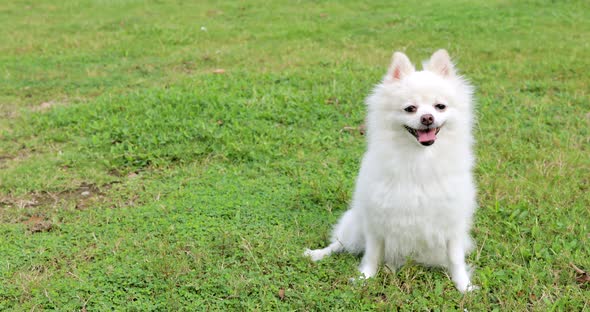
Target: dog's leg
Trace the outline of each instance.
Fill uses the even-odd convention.
[[[318,249],[314,250],[307,249],[304,253],[304,256],[310,257],[313,262],[318,261],[329,255],[333,253],[337,253],[343,251],[343,247],[341,243],[338,241],[334,241],[336,242],[333,242],[328,246],[322,249]]]
[[[377,237],[373,234],[369,233],[369,231],[365,231],[366,244],[364,253],[359,270],[362,275],[364,275],[360,277],[369,278],[375,276],[378,270],[379,265],[383,258],[384,247],[383,240]]]
[[[469,275],[467,271],[467,267],[465,261],[465,248],[463,240],[458,238],[454,238],[449,240],[447,245],[448,267],[453,281],[456,287],[459,291],[463,293],[473,290],[477,288],[470,284]]]

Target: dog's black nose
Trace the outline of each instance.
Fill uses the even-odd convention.
[[[431,114],[426,114],[421,116],[421,122],[423,125],[430,126],[434,121],[434,116]]]

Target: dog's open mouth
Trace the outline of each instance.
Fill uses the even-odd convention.
[[[439,132],[441,128],[441,127],[434,128],[420,129],[415,129],[405,125],[404,126],[408,132],[412,134],[417,140],[419,143],[425,146],[429,146],[433,144],[436,140],[436,136]]]

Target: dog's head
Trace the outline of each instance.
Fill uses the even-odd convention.
[[[377,115],[372,117],[382,126],[391,127],[394,132],[402,132],[406,138],[424,146],[429,146],[436,143],[438,136],[443,136],[446,130],[456,129],[460,126],[467,126],[466,132],[470,130],[471,116],[471,87],[456,74],[454,66],[446,50],[439,50],[432,55],[430,59],[424,66],[424,71],[416,71],[407,56],[400,52],[394,53],[392,62],[386,75],[369,100],[370,114]]]

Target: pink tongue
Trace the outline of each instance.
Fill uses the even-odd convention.
[[[425,142],[432,141],[436,140],[436,129],[434,128],[426,130],[417,130],[418,137],[418,141],[421,142]]]

